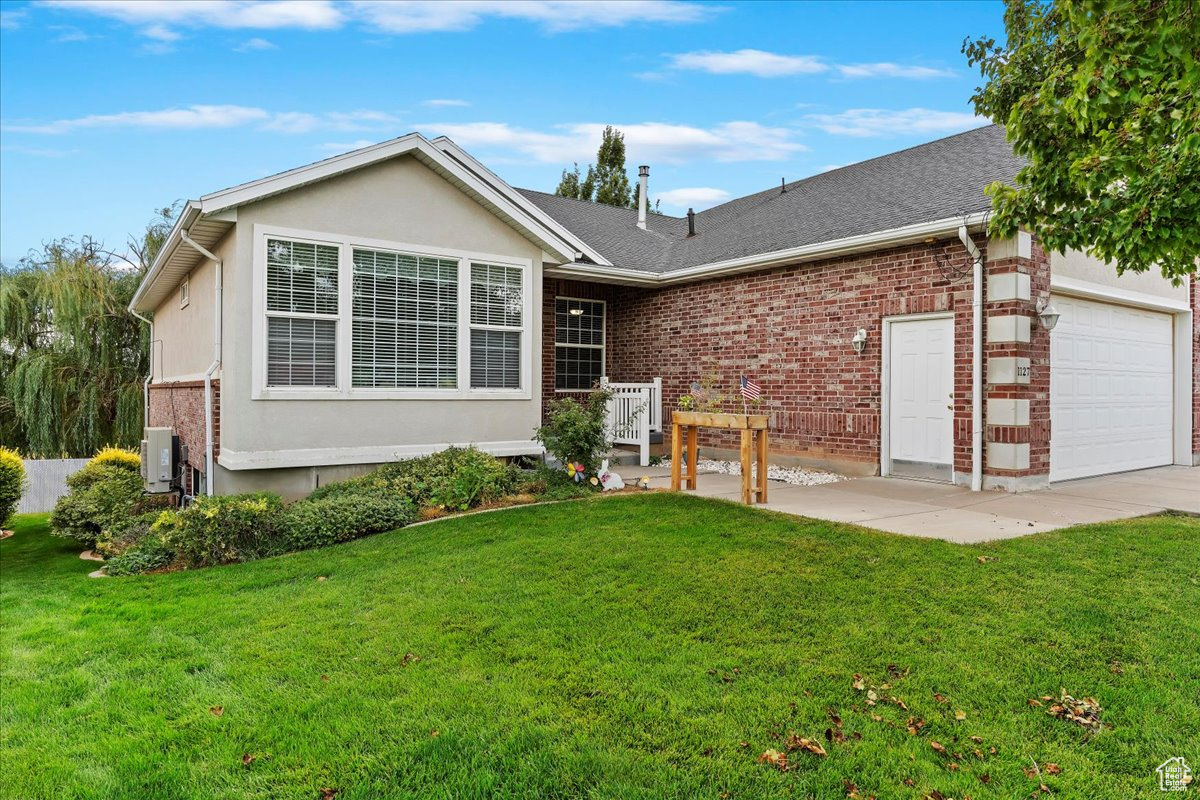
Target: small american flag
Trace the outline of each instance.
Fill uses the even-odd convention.
[[[741,376],[740,381],[741,392],[744,399],[753,401],[757,400],[761,397],[762,391],[760,385],[750,380],[744,376]]]

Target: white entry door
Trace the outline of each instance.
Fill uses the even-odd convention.
[[[1050,480],[1055,481],[1170,464],[1173,460],[1173,320],[1169,314],[1056,295],[1051,299],[1062,316],[1051,334],[1051,417]]]
[[[897,320],[890,323],[889,450],[890,474],[951,480],[953,460],[953,365],[954,355],[953,318]]]

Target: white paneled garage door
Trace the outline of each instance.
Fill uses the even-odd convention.
[[[1172,317],[1166,314],[1086,300],[1055,296],[1052,301],[1062,315],[1051,335],[1051,480],[1062,480],[1170,464],[1172,460]]]

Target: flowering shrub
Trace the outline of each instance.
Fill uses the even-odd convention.
[[[26,482],[26,473],[23,461],[16,451],[8,448],[0,447],[0,525],[6,522],[16,510]]]

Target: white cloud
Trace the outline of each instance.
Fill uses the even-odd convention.
[[[514,19],[537,24],[546,32],[559,32],[600,27],[615,27],[639,23],[692,23],[709,18],[722,9],[716,7],[675,0],[593,0],[589,3],[570,0],[376,0],[359,0],[353,4],[354,13],[382,32],[400,34],[440,31],[464,31],[475,27],[488,17]]]
[[[704,71],[713,74],[749,74],[761,77],[775,77],[802,74],[813,74],[825,72],[830,68],[820,57],[808,55],[782,55],[755,49],[745,49],[732,52],[716,52],[712,51],[677,54],[673,56],[669,66],[675,69]]]
[[[231,29],[337,29],[354,20],[379,32],[394,34],[469,30],[489,18],[514,19],[538,25],[544,31],[557,32],[645,23],[686,23],[702,21],[722,11],[721,7],[682,0],[594,0],[588,3],[571,0],[321,0],[44,0],[44,4],[75,12],[83,11],[141,27],[144,34],[155,26],[167,29],[172,26],[189,28],[212,27]]]
[[[169,26],[176,26],[188,28],[209,27],[232,29],[278,29],[291,28],[313,30],[339,28],[347,18],[340,7],[330,0],[44,0],[44,5],[72,12],[85,12],[139,26],[143,34],[158,41],[169,41],[168,36],[179,36]]]
[[[947,77],[953,77],[956,73],[952,70],[910,65],[903,65],[890,62],[841,65],[836,67],[844,78],[885,77],[916,79],[925,79]]]
[[[928,67],[883,62],[856,64],[835,64],[818,55],[788,55],[753,49],[743,49],[735,51],[704,51],[676,54],[671,57],[668,67],[675,70],[692,70],[715,74],[747,74],[765,78],[821,74],[836,71],[842,78],[886,77],[916,79],[923,79],[953,76],[953,71]]]
[[[782,160],[808,148],[796,141],[794,132],[786,128],[764,126],[753,122],[736,121],[718,124],[710,128],[652,122],[615,125],[624,134],[629,163],[681,163],[701,159],[725,162]],[[459,124],[430,123],[419,127],[447,135],[468,149],[497,149],[509,151],[542,163],[567,164],[575,161],[584,162],[594,158],[605,125],[600,123],[583,123],[560,125],[547,132],[524,129],[497,122],[476,122]]]
[[[660,192],[655,192],[652,187],[650,192],[652,199],[661,200],[664,206],[681,209],[691,208],[698,209],[704,209],[722,203],[730,198],[730,193],[720,189],[708,187],[674,189]]]
[[[19,29],[27,21],[28,13],[27,9],[19,9],[15,10],[0,10],[0,29],[11,30]]]
[[[61,26],[49,26],[50,30],[60,31],[59,35],[55,38],[56,42],[63,43],[89,41],[92,37],[88,33],[74,26],[65,25]]]
[[[918,107],[900,110],[868,109],[852,109],[836,114],[814,114],[807,117],[809,123],[829,134],[856,137],[879,137],[912,134],[941,134],[958,132],[989,124],[989,120],[970,113],[932,110]]]
[[[161,24],[154,24],[143,28],[141,32],[143,36],[158,41],[168,43],[177,41],[182,38],[180,34]]]
[[[278,49],[278,46],[265,38],[257,37],[253,37],[243,42],[233,49],[238,52],[264,51]]]
[[[468,101],[459,99],[431,99],[423,102],[423,105],[431,107],[467,107],[471,105]]]
[[[170,130],[220,129],[256,125],[261,129],[286,133],[305,133],[317,130],[352,131],[382,128],[394,125],[399,119],[385,112],[369,110],[359,110],[348,112],[270,112],[261,108],[233,105],[192,105],[187,107],[150,111],[123,112],[57,120],[47,123],[5,124],[3,129],[10,132],[60,135],[90,129],[125,129],[130,128]]]
[[[77,154],[81,151],[74,149],[34,148],[19,146],[14,146],[4,145],[0,150],[32,156],[48,158],[62,158]]]

